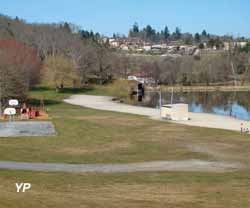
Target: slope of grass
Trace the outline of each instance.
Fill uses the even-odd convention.
[[[168,159],[173,160],[196,158],[229,161],[239,161],[246,164],[250,164],[250,140],[249,136],[229,131],[192,127],[151,120],[145,117],[88,109],[63,103],[62,99],[77,93],[99,94],[104,89],[96,89],[92,91],[73,90],[67,89],[62,93],[56,93],[52,90],[44,88],[32,90],[31,95],[33,103],[38,103],[41,98],[45,99],[46,107],[58,131],[58,136],[54,137],[26,138],[0,138],[0,160],[8,160],[38,162],[94,163],[118,163]],[[219,173],[215,174],[209,173],[165,172],[114,174],[74,174],[0,170],[0,208],[53,207],[57,208],[76,207],[159,207],[192,208],[243,208],[250,207],[250,172]],[[32,189],[24,193],[16,193],[15,183],[27,182],[32,184]]]
[[[205,159],[226,159],[248,162],[249,155],[250,141],[248,135],[242,135],[236,132],[184,126],[166,122],[155,121],[145,117],[125,114],[101,111],[84,108],[63,103],[62,99],[76,93],[91,93],[91,91],[71,90],[65,90],[64,93],[57,93],[49,89],[40,88],[32,91],[30,95],[33,98],[33,102],[38,102],[41,98],[45,99],[46,108],[50,115],[58,133],[58,136],[52,137],[42,137],[34,138],[30,137],[10,138],[0,138],[0,160],[26,161],[33,162],[97,163],[121,163],[157,160]],[[198,146],[198,150],[194,148],[189,144]],[[203,147],[202,151],[199,151],[201,145]],[[237,154],[230,153],[240,152]]]

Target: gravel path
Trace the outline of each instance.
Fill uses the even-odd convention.
[[[148,116],[154,119],[160,120],[160,110],[152,108],[136,106],[128,105],[112,101],[112,97],[104,96],[79,95],[74,95],[64,101],[71,104],[78,105],[86,107],[95,109],[112,111],[126,113],[141,115]],[[243,123],[243,126],[250,129],[250,121],[244,121],[240,120],[230,117],[204,113],[193,113],[189,112],[190,120],[186,121],[170,121],[172,122],[186,125],[203,127],[223,129],[230,130],[240,131],[241,127],[241,123]]]
[[[156,171],[188,171],[192,172],[196,171],[201,172],[228,172],[237,170],[242,168],[240,164],[236,163],[232,163],[212,161],[192,160],[185,160],[181,161],[158,161],[137,163],[121,164],[72,164],[34,163],[18,162],[0,161],[0,169],[25,170],[35,171],[58,172],[63,172],[84,173],[88,172],[107,173],[123,173],[145,171],[143,172]]]

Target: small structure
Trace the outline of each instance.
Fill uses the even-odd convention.
[[[188,120],[188,104],[184,104],[180,103],[178,104],[170,104],[161,106],[161,117],[165,119],[174,120],[178,121],[178,120],[182,121],[184,120]]]

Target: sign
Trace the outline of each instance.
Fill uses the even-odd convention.
[[[21,184],[16,183],[17,192],[23,191],[21,192],[26,192],[27,189],[28,191],[31,187],[31,184],[29,183],[19,183]]]
[[[6,115],[11,116],[16,114],[16,109],[14,108],[6,108],[4,111],[4,115]]]
[[[9,105],[12,106],[18,106],[19,103],[18,100],[14,99],[10,99],[12,100],[9,100]]]

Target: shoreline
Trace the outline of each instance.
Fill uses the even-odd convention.
[[[112,101],[112,97],[104,96],[80,95],[74,95],[64,100],[64,102],[75,105],[81,106],[98,110],[112,111],[116,112],[133,114],[138,115],[147,116],[151,118],[151,119],[171,122],[173,123],[186,125],[199,127],[203,127],[215,129],[221,129],[234,131],[241,132],[241,127],[250,129],[250,121],[246,121],[237,119],[232,117],[212,114],[204,113],[195,113],[189,112],[189,116],[190,120],[186,121],[181,121],[165,120],[160,117],[160,110],[158,109],[146,107],[136,106],[120,103]]]
[[[246,92],[250,91],[250,86],[248,85],[246,86],[166,86],[150,87],[146,87],[146,90],[149,91],[158,91],[160,90],[170,92],[171,92],[173,88],[174,93],[175,92],[212,92],[216,91],[223,92],[231,92],[229,91],[242,92],[240,91]]]

